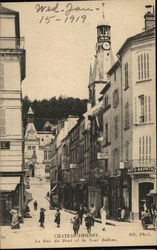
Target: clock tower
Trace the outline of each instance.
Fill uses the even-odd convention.
[[[114,62],[112,53],[111,44],[111,26],[107,24],[106,25],[103,17],[103,21],[97,26],[97,32],[96,53],[93,68],[90,66],[89,86],[89,102],[91,103],[91,107],[95,106],[99,101],[101,91],[107,83],[107,73],[109,69],[110,69]]]

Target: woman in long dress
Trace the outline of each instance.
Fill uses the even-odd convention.
[[[104,205],[100,210],[101,219],[102,225],[102,230],[105,231],[106,219],[106,210]]]
[[[20,227],[19,223],[19,219],[18,214],[16,209],[15,208],[11,210],[10,213],[12,215],[11,228],[12,229],[19,229]]]

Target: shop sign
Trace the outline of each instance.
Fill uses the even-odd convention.
[[[64,170],[69,169],[69,165],[65,163],[62,163],[62,169]]]
[[[76,169],[77,168],[77,164],[70,164],[70,169]]]
[[[138,173],[141,172],[139,173],[144,172],[153,172],[154,170],[154,166],[148,166],[146,167],[136,167],[128,169],[128,173]]]
[[[97,140],[98,142],[102,142],[103,141],[103,137],[98,137]]]
[[[97,159],[108,159],[108,153],[100,152],[98,152],[97,155]]]
[[[0,149],[10,149],[10,142],[8,141],[0,141]]]

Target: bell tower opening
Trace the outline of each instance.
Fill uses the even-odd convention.
[[[31,107],[29,107],[29,109],[26,115],[27,117],[27,123],[34,123],[34,113]]]

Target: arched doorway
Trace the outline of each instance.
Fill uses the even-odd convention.
[[[152,202],[152,198],[151,196],[147,196],[147,195],[151,189],[153,189],[154,184],[149,182],[142,182],[144,183],[139,183],[139,219],[141,219],[141,213],[144,209],[144,204],[146,204],[146,206],[149,210],[151,207],[151,205],[153,201]]]
[[[34,177],[35,175],[34,165],[31,164],[29,167],[30,177]]]

